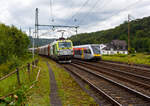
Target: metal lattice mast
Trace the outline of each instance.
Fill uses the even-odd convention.
[[[35,38],[37,38],[37,43],[36,41],[37,45],[36,46],[38,47],[39,40],[38,27],[38,8],[36,8],[35,19]]]

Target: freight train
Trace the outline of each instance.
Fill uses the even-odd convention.
[[[73,51],[74,58],[85,60],[94,60],[98,61],[101,60],[101,56],[100,45],[96,44],[87,44],[89,45],[84,45],[74,46]]]
[[[39,53],[37,54],[47,56],[59,62],[60,63],[70,63],[73,56],[73,45],[71,40],[60,39],[58,40],[57,40],[53,42],[50,44],[36,48],[34,49],[36,53]]]

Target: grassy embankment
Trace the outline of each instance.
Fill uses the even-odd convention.
[[[31,71],[30,69],[30,77],[29,74],[27,71],[27,63],[30,63],[34,60],[30,59],[28,60],[27,60],[20,66],[25,66],[26,64],[26,67],[20,69],[18,66],[19,70],[19,73],[21,85],[18,85],[17,79],[17,75],[16,73],[5,79],[1,81],[0,82],[0,97],[2,97],[12,93],[13,94],[18,96],[18,98],[24,98],[24,101],[23,99],[21,100],[15,101],[10,97],[9,96],[4,99],[7,99],[5,100],[9,102],[13,101],[13,103],[11,104],[16,105],[17,102],[17,105],[26,101],[26,95],[23,93],[27,93],[26,92],[33,83],[35,81],[38,70],[37,68],[32,69],[32,67],[30,67]],[[1,106],[3,104],[4,106],[7,104],[5,103],[0,103]]]
[[[132,54],[128,56],[129,55],[103,55],[102,58],[103,60],[107,60],[116,61],[128,63],[128,60],[130,64],[143,64],[150,65],[150,54],[147,54],[137,53],[133,55]]]
[[[72,78],[65,70],[57,66],[55,62],[49,59],[45,58],[40,58],[40,62],[39,63],[41,68],[42,68],[40,76],[40,79],[38,83],[36,88],[32,90],[29,102],[29,106],[36,106],[40,105],[44,106],[48,106],[50,102],[49,101],[49,89],[50,85],[49,80],[49,75],[48,68],[45,61],[48,61],[55,75],[56,80],[58,88],[58,94],[62,102],[63,106],[82,106],[86,106],[92,104],[96,104],[92,98],[86,94]]]
[[[7,62],[0,64],[0,78],[8,74],[16,69],[16,68],[21,67],[25,65],[27,65],[27,63],[31,63],[33,61],[32,56],[33,55],[29,53],[24,56],[20,58],[18,58],[14,56],[10,59],[8,60],[7,61]],[[35,59],[37,58],[36,56]]]
[[[49,106],[50,102],[49,93],[50,95],[50,84],[49,77],[49,73],[47,65],[45,61],[45,59],[41,58],[39,58],[39,66],[41,69],[40,75],[39,76],[39,80],[36,84],[34,88],[28,93],[29,97],[28,95],[28,103],[26,103],[30,106]]]
[[[10,92],[11,92],[17,88],[18,86],[17,81],[17,77],[16,73],[11,76],[1,81],[0,82],[0,96],[3,96],[9,93]],[[21,80],[22,86],[24,83],[28,83],[29,80],[28,79],[29,76],[28,75],[27,70],[26,72],[27,68],[28,67],[21,69],[20,69],[19,73]],[[20,68],[21,66],[25,66],[26,65],[27,66],[27,63],[30,63],[34,60],[32,58],[27,60],[24,59],[24,64],[22,59],[22,65],[21,63]],[[4,71],[2,70],[1,69],[1,65],[0,67],[0,71]],[[14,70],[10,70],[10,72],[15,70],[15,67]],[[0,72],[0,73],[4,73],[2,72]],[[0,79],[2,77],[1,75]],[[8,67],[6,64],[5,65]]]
[[[49,64],[50,64],[54,72],[56,80],[58,87],[58,93],[62,101],[63,106],[74,105],[74,106],[78,106],[83,105],[81,106],[93,105],[95,104],[96,106],[96,104],[93,98],[92,98],[83,91],[80,87],[67,72],[63,69],[58,67],[54,61],[49,60]]]

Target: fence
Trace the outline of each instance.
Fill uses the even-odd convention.
[[[1,78],[0,79],[0,99],[1,99],[10,94],[10,92],[12,92],[18,88],[23,84],[28,83],[30,83],[34,81],[38,80],[40,70],[38,66],[37,68],[38,60],[33,61],[32,63],[28,63],[28,64],[20,68],[16,68],[16,70]]]

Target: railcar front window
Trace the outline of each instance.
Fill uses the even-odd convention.
[[[59,42],[59,48],[70,48],[71,46],[71,42]]]
[[[94,54],[100,54],[100,47],[98,46],[91,46],[93,50]]]

